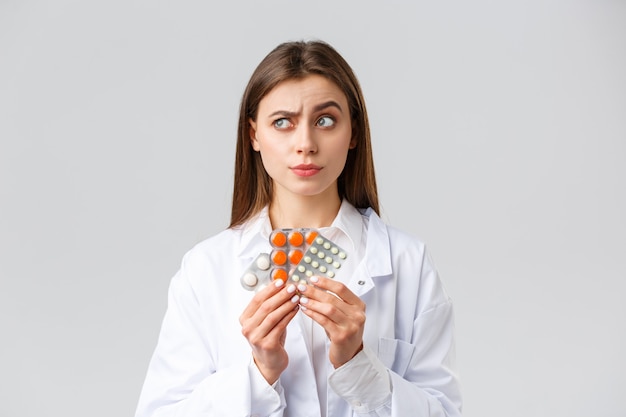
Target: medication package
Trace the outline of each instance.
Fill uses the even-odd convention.
[[[308,283],[311,276],[316,275],[334,278],[347,256],[346,252],[331,241],[322,236],[317,230],[308,228],[286,228],[284,229],[275,229],[270,235],[271,252],[259,254],[241,276],[241,283],[244,288],[251,291],[258,291],[274,280],[280,279],[286,282],[290,280],[296,283]]]

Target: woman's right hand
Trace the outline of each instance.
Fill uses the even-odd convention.
[[[284,346],[286,338],[286,328],[297,312],[299,298],[295,292],[296,288],[292,283],[285,287],[283,280],[276,280],[261,291],[257,292],[241,315],[239,320],[242,327],[242,332],[250,344],[255,364],[270,385],[275,383],[288,364],[288,356]]]

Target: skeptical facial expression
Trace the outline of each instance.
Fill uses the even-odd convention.
[[[294,79],[281,82],[260,101],[256,120],[250,120],[251,147],[260,153],[265,169],[273,181],[275,197],[278,193],[305,196],[325,195],[337,197],[337,180],[345,165],[348,151],[356,146],[356,142],[352,135],[352,122],[346,96],[335,83],[320,75],[310,75],[302,79]]]

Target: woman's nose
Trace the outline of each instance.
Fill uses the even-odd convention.
[[[317,153],[317,147],[315,138],[315,134],[312,128],[308,126],[301,126],[296,133],[296,148],[299,153]]]

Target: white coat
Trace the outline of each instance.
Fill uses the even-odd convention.
[[[250,416],[319,417],[319,403],[312,366],[298,320],[292,320],[288,327],[285,347],[289,355],[289,365],[280,378],[279,401],[275,389],[251,369],[256,369],[251,361],[251,348],[242,334],[238,319],[253,295],[239,284],[241,274],[257,255],[267,249],[267,241],[252,231],[240,228],[227,230],[198,244],[185,255],[180,269],[170,283],[168,306],[155,352],[150,363],[135,417]],[[375,361],[388,369],[392,390],[391,401],[375,410],[366,410],[353,403],[354,416],[430,417],[456,417],[461,415],[461,394],[455,371],[453,308],[422,242],[385,224],[369,209],[361,213],[367,236],[364,259],[356,268],[347,286],[367,304],[364,347]],[[334,415],[329,403],[329,417],[348,417]]]

